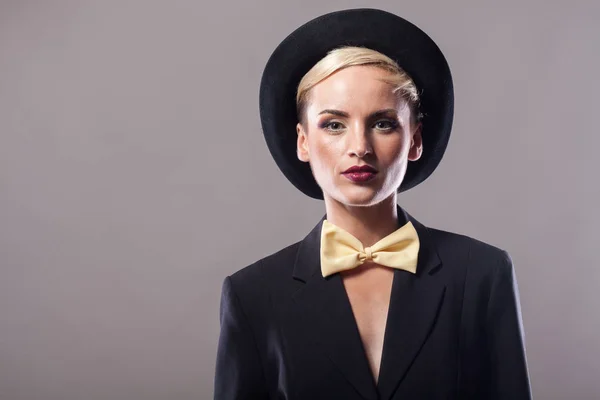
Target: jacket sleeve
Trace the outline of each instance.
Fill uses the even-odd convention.
[[[215,377],[214,381],[214,400],[254,400],[269,399],[265,383],[261,362],[253,332],[239,300],[233,289],[231,278],[227,276],[223,283],[220,304],[220,333],[218,342]]]
[[[490,360],[491,382],[490,393],[492,399],[503,400],[509,400],[531,399],[532,397],[525,351],[525,342],[518,288],[511,256],[504,250],[501,264],[496,270],[491,289],[488,307],[488,341]]]

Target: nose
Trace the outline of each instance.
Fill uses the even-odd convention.
[[[372,145],[370,139],[368,130],[363,126],[356,126],[352,129],[351,129],[347,136],[348,140],[347,149],[348,147],[348,155],[355,156],[360,158],[364,158],[367,154],[372,153]]]

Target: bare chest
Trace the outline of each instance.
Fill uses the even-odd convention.
[[[350,303],[372,374],[377,383],[382,356],[384,336],[390,300],[393,277],[393,269],[382,267],[367,270],[344,274],[342,278]]]

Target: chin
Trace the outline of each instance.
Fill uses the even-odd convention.
[[[338,193],[337,199],[344,204],[351,206],[370,206],[378,203],[387,197],[382,195],[382,194],[373,188],[367,187],[357,187],[352,189],[345,188],[345,190],[340,190]]]

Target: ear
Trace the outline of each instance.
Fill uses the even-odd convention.
[[[420,159],[423,149],[422,134],[421,136],[422,128],[422,124],[423,123],[419,122],[413,132],[411,140],[411,145],[408,156],[408,160],[413,161]]]
[[[309,162],[308,140],[306,132],[304,128],[300,122],[296,125],[297,135],[297,155],[298,159],[304,162]]]

